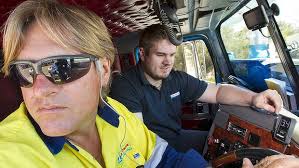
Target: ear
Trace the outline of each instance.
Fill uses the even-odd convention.
[[[142,48],[139,48],[139,52],[141,61],[144,62],[145,58],[145,53],[144,48],[140,47]]]
[[[102,73],[101,71],[102,78],[100,79],[102,79],[101,83],[102,81],[102,86],[107,86],[109,81],[111,71],[110,64],[111,66],[111,61],[109,59],[105,58],[101,60],[102,62],[102,67],[103,65],[102,69]]]

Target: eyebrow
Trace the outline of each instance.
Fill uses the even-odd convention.
[[[167,55],[169,53],[161,52],[156,52],[156,54],[160,54]],[[170,53],[170,55],[173,55],[177,53],[175,51],[174,53]]]

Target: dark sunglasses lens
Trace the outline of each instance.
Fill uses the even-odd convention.
[[[79,57],[75,57],[73,58],[65,58],[53,59],[46,61],[42,62],[41,67],[42,73],[52,82],[58,84],[62,84],[71,82],[80,78],[87,74],[90,68],[91,63],[90,58]]]
[[[21,64],[16,64],[12,66],[12,72],[11,70],[14,79],[15,78],[19,83],[21,87],[31,87],[33,83],[34,79],[34,73],[35,75],[34,69],[31,65],[27,64],[19,63]]]

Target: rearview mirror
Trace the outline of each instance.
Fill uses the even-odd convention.
[[[243,18],[248,29],[253,31],[259,29],[260,29],[266,26],[269,22],[268,17],[263,5],[261,5],[257,7],[250,10],[243,14]]]

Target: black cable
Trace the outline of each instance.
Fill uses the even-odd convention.
[[[122,146],[122,145],[126,137],[127,129],[127,124],[125,118],[125,117],[118,113],[117,112],[109,103],[105,101],[102,95],[102,91],[103,85],[102,87],[102,82],[100,82],[100,95],[99,95],[101,100],[103,103],[103,104],[107,106],[117,114],[124,120],[124,134],[122,139],[119,145],[120,150],[121,152]],[[96,63],[95,61],[96,68],[99,74],[100,81],[102,81],[102,77],[101,68],[102,65],[101,62],[97,61]],[[138,167],[142,167],[143,165],[138,163],[138,162],[132,159],[128,156],[127,155],[125,152],[124,154],[130,161],[134,162],[137,166]]]
[[[263,30],[259,29],[260,32],[264,37],[269,38],[272,36],[265,36],[262,31]]]
[[[246,8],[250,10],[252,9],[246,5],[245,6]]]
[[[124,128],[125,126],[124,130],[124,134],[122,139],[119,145],[119,147],[120,151],[121,151],[123,143],[126,137],[127,130],[127,126],[126,119],[120,114],[116,112],[116,111],[112,106],[102,99],[102,100],[105,105],[106,105],[121,117],[124,121]],[[125,156],[131,161],[136,164],[138,168],[143,166],[143,165],[132,159],[125,153],[124,152],[124,156]],[[100,97],[102,98],[102,96]]]

